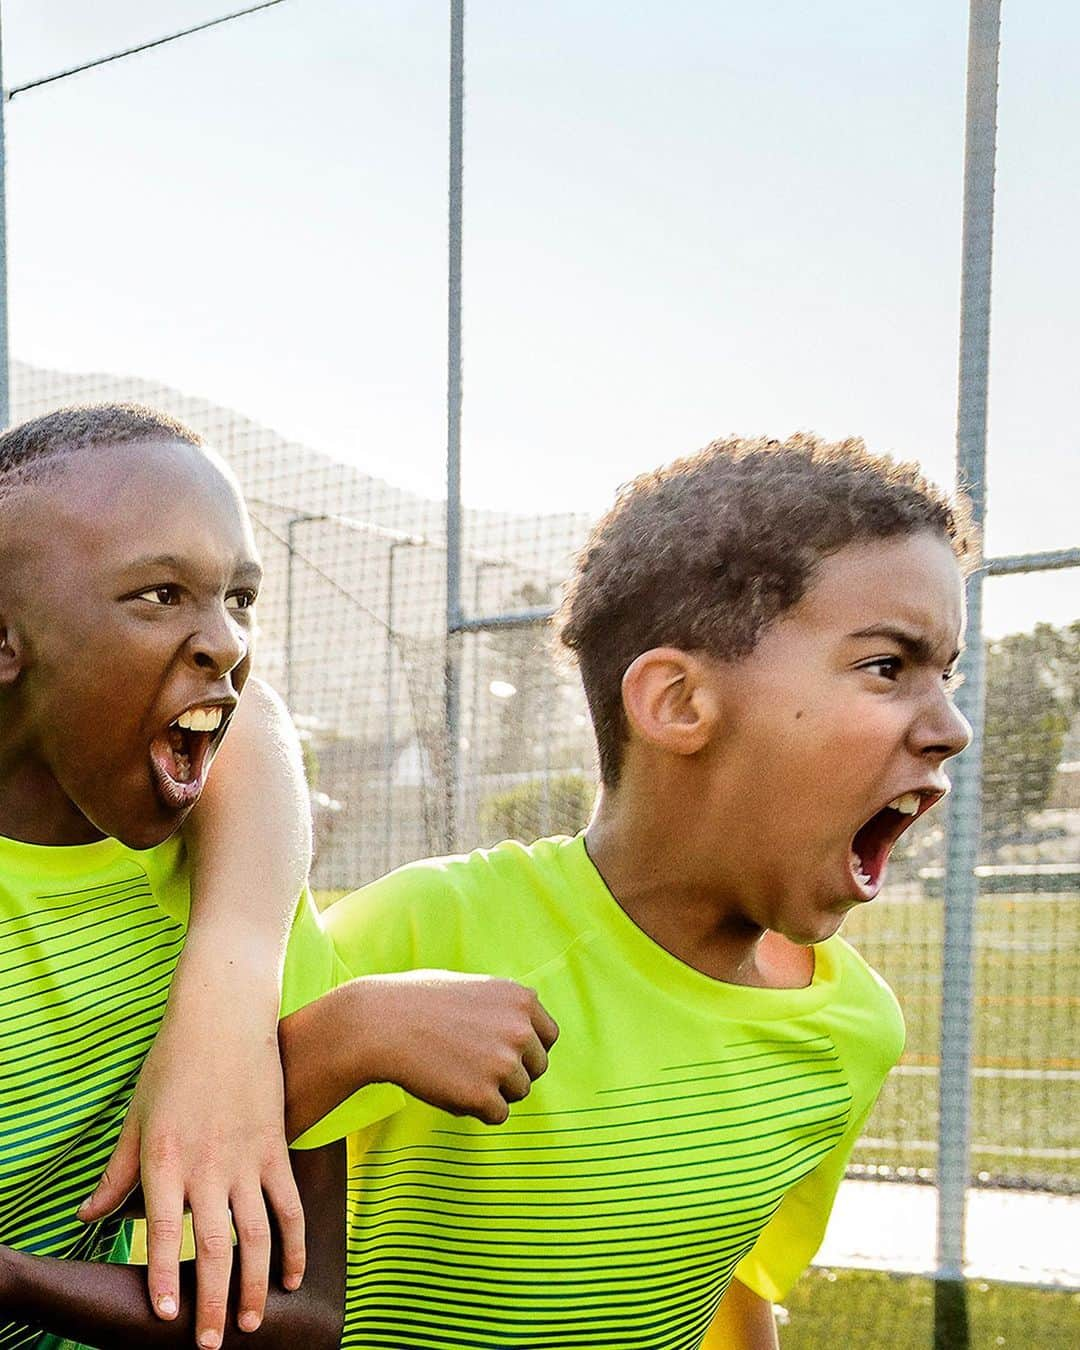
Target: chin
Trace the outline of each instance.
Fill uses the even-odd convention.
[[[783,936],[793,943],[806,947],[812,946],[822,942],[835,935],[841,928],[847,911],[840,914],[824,914],[816,917],[813,922],[805,922],[780,929]]]

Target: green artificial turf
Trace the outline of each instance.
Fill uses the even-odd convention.
[[[1080,1341],[1080,1294],[970,1281],[967,1287],[967,1340],[956,1335],[934,1342],[934,1288],[931,1279],[874,1272],[814,1269],[806,1274],[786,1301],[780,1334],[782,1350],[995,1350],[999,1347],[1027,1350],[1055,1347],[1061,1350]]]

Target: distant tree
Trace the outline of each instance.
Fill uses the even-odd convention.
[[[545,835],[572,835],[583,829],[588,820],[595,795],[595,786],[579,773],[566,773],[553,776],[546,783],[541,779],[532,779],[491,795],[480,804],[479,819],[481,828],[488,839],[516,838],[528,844]]]
[[[982,794],[983,830],[985,842],[991,846],[1004,842],[1024,829],[1029,814],[1044,809],[1052,788],[1071,721],[1080,711],[1080,620],[1063,629],[1040,623],[1031,632],[1014,634],[987,644],[986,691]]]

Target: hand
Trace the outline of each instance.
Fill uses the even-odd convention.
[[[271,958],[269,980],[261,959],[246,971],[235,960],[200,987],[195,972],[205,981],[214,958],[201,948],[181,979],[179,966],[167,1013],[146,1060],[118,1142],[98,1187],[78,1213],[85,1222],[96,1221],[120,1206],[142,1176],[147,1221],[149,1294],[158,1316],[170,1321],[179,1312],[179,1257],[185,1201],[190,1208],[196,1240],[196,1340],[202,1348],[220,1346],[224,1330],[232,1257],[230,1214],[237,1234],[240,1263],[238,1326],[251,1331],[261,1323],[267,1291],[270,1242],[266,1200],[275,1216],[280,1242],[282,1282],[287,1289],[297,1289],[303,1277],[305,1258],[303,1211],[288,1159],[284,1133],[283,1085],[277,1048],[275,963]],[[227,1006],[218,990],[228,990]]]
[[[533,1082],[548,1069],[548,1051],[558,1037],[558,1027],[539,1002],[535,992],[509,980],[439,971],[415,971],[397,975],[369,977],[352,982],[358,997],[360,1025],[371,1032],[370,1080],[394,1082],[419,1099],[454,1114],[473,1116],[487,1124],[502,1124],[509,1116],[509,1104],[527,1097]]]

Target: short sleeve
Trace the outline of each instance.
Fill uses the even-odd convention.
[[[772,1302],[780,1301],[787,1295],[820,1247],[837,1192],[852,1151],[864,1127],[873,1104],[872,1100],[817,1167],[788,1191],[751,1250],[736,1267],[734,1277],[761,1297]]]
[[[286,952],[280,1016],[285,1017],[349,980],[352,976],[337,954],[309,895],[305,893],[297,909]],[[379,1083],[361,1088],[290,1144],[291,1148],[310,1149],[329,1144],[392,1114],[401,1108],[405,1100],[403,1091],[394,1085]]]
[[[416,969],[467,970],[466,951],[468,939],[462,927],[461,894],[454,880],[454,859],[435,859],[407,865],[338,900],[322,916],[335,950],[351,976],[395,973]]]

